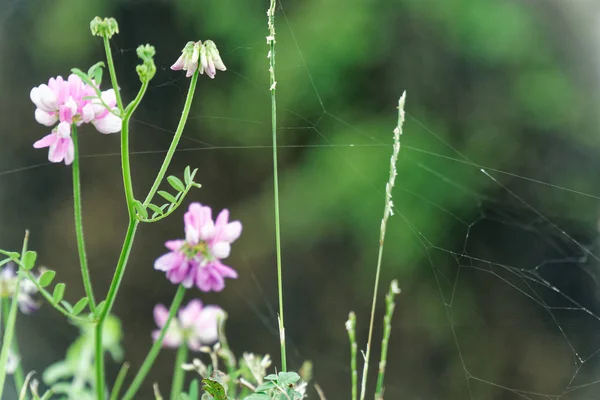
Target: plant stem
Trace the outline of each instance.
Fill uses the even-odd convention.
[[[183,299],[186,289],[181,285],[180,285],[169,310],[169,314],[167,320],[161,330],[158,339],[155,341],[141,367],[130,386],[123,397],[123,400],[130,400],[134,397],[153,364],[161,349],[162,343],[166,334],[169,325],[176,313]]]
[[[122,280],[127,262],[132,246],[139,221],[133,217],[129,222],[129,224],[120,256],[105,302],[98,319],[95,331],[95,352],[97,393],[99,399],[104,399],[104,355],[102,343],[102,331],[105,320],[110,311],[115,300],[118,289]]]
[[[383,388],[384,378],[387,361],[387,356],[389,341],[391,334],[391,322],[395,307],[395,296],[400,293],[397,280],[393,280],[390,285],[390,289],[386,297],[386,311],[383,322],[384,322],[384,331],[382,339],[381,355],[380,359],[377,383],[376,387],[375,396],[376,400],[383,400]]]
[[[151,188],[143,203],[146,207],[151,201],[158,189],[170,164],[179,142],[186,124],[191,107],[194,95],[199,74],[199,69],[192,76],[181,117],[177,126],[174,137],[159,171]]]
[[[130,367],[129,363],[124,363],[121,368],[118,374],[114,385],[110,395],[110,400],[118,400],[119,393],[125,379],[127,373]]]
[[[404,121],[404,107],[406,94],[405,91],[399,100],[399,110],[398,123],[394,131],[394,137],[393,152],[390,161],[390,173],[386,188],[384,215],[381,222],[380,233],[379,248],[377,264],[370,319],[368,338],[363,370],[360,400],[364,400],[366,392],[366,385],[368,372],[374,322],[378,288],[380,276],[383,251],[387,222],[392,212],[393,205],[391,199],[392,195],[392,191],[397,173],[396,170],[396,164],[400,149],[400,136],[402,133],[402,128]]]
[[[20,273],[17,277],[17,281],[11,302],[9,314],[4,329],[4,334],[1,351],[0,352],[0,399],[2,396],[5,384],[6,374],[7,373],[6,369],[10,347],[12,346],[13,339],[17,315],[19,290],[20,291],[21,276]],[[22,260],[27,250],[29,235],[29,231],[26,231],[23,243],[21,255]]]
[[[13,374],[13,378],[15,385],[17,393],[19,393],[24,383],[24,375],[21,362],[19,362]],[[10,310],[10,306],[9,303],[0,299],[0,301],[2,304],[2,317],[4,326],[7,326],[8,318]],[[14,338],[12,345],[12,353],[16,356],[20,356],[19,348],[17,338]]]
[[[354,312],[350,312],[349,317],[346,323],[346,328],[348,332],[349,339],[350,345],[350,353],[351,357],[350,361],[351,365],[351,371],[352,393],[352,400],[357,400],[358,392],[358,385],[357,362],[357,352],[356,329],[356,316]]]
[[[89,271],[85,246],[82,217],[82,211],[81,190],[80,179],[79,154],[77,128],[75,124],[72,124],[72,129],[71,136],[74,147],[74,158],[72,166],[73,179],[73,188],[74,210],[75,225],[77,245],[83,282],[86,295],[89,300],[89,307],[91,312],[95,312],[95,303],[90,275]]]
[[[271,122],[272,138],[274,193],[275,225],[278,286],[279,318],[278,316],[280,339],[280,344],[282,365],[281,366],[282,372],[287,372],[286,359],[286,350],[283,306],[282,271],[281,246],[280,223],[279,200],[278,177],[277,137],[276,100],[275,58],[275,12],[276,0],[271,0],[269,9],[267,13],[269,30],[270,35],[267,40],[270,47],[268,56],[270,63],[270,84],[271,106]]]
[[[113,88],[114,89],[118,107],[122,116],[124,110],[117,79],[114,64],[110,47],[110,43],[107,36],[103,36],[103,40],[105,52],[106,53],[107,63]]]
[[[173,377],[170,400],[177,400],[179,394],[181,394],[184,382],[185,375],[185,371],[182,366],[187,360],[188,350],[187,343],[184,341],[180,346],[177,353],[174,369],[174,373]]]

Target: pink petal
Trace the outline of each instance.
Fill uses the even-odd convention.
[[[81,114],[83,122],[88,123],[93,120],[94,116],[94,112],[93,107],[91,104],[87,104],[81,109]]]
[[[231,243],[237,239],[238,239],[241,234],[242,228],[242,224],[238,221],[234,221],[229,223],[222,228],[219,234],[219,240],[222,240]]]
[[[43,148],[48,147],[54,144],[58,139],[58,138],[54,133],[50,133],[34,143],[33,147],[36,148]]]
[[[63,138],[59,138],[58,140],[51,145],[49,149],[49,153],[48,157],[49,161],[57,163],[63,161],[67,152],[68,145],[67,140]]]
[[[35,118],[38,123],[48,126],[52,126],[58,121],[58,117],[55,113],[51,113],[43,110],[39,108],[36,108],[35,113]]]
[[[166,275],[169,280],[173,283],[178,284],[182,282],[186,279],[190,269],[190,262],[187,260],[185,258],[181,264],[172,269],[168,270]]]
[[[195,321],[200,317],[203,306],[200,300],[195,299],[190,301],[186,307],[181,309],[178,314],[178,317],[182,327],[185,329],[193,326]]]
[[[218,242],[212,246],[211,250],[214,257],[221,259],[224,259],[228,257],[230,253],[231,247],[229,243],[227,242]]]
[[[177,268],[185,261],[185,256],[179,253],[173,252],[165,254],[157,259],[154,264],[154,269],[162,271],[168,271],[172,269]]]
[[[233,278],[237,278],[238,276],[237,272],[232,268],[217,261],[212,263],[213,268],[221,275],[224,277]]]
[[[121,118],[110,112],[101,118],[95,118],[92,122],[98,131],[105,134],[115,133],[121,131],[121,122],[122,124]],[[112,110],[116,112],[116,108]]]
[[[66,153],[64,159],[65,165],[70,165],[74,160],[74,144],[71,138],[70,137],[67,141],[67,146]]]
[[[172,240],[165,242],[165,247],[170,250],[174,252],[180,250],[183,245],[184,245],[185,241],[183,240]]]
[[[173,70],[182,70],[184,65],[184,56],[185,55],[181,54],[174,64],[170,67]]]
[[[225,312],[220,307],[209,305],[204,308],[195,322],[195,333],[202,343],[207,344],[212,344],[218,340],[218,325],[225,317]]]
[[[157,304],[154,309],[153,313],[155,322],[159,328],[162,328],[165,324],[168,318],[169,313],[167,309],[164,305],[160,304]]]

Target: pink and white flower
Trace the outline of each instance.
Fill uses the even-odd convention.
[[[110,133],[119,132],[121,125],[121,119],[117,114],[115,91],[111,89],[101,93],[102,102],[97,96],[95,88],[87,84],[77,75],[71,74],[66,81],[60,76],[50,79],[47,85],[43,84],[31,90],[30,95],[32,102],[36,105],[35,116],[36,121],[43,125],[53,126],[58,122],[52,132],[34,144],[35,149],[49,147],[48,159],[52,162],[63,162],[67,165],[73,162],[74,152],[73,143],[71,137],[71,125],[79,126],[84,123],[92,123],[101,133]]]
[[[206,73],[213,80],[217,70],[226,71],[226,68],[221,58],[218,50],[214,42],[210,40],[208,40],[203,43],[201,41],[195,42],[191,41],[187,43],[178,59],[171,67],[172,70],[186,70],[186,77],[190,77],[199,69],[200,74]]]
[[[186,239],[166,241],[165,246],[171,251],[155,260],[154,268],[166,272],[167,277],[172,283],[181,284],[187,288],[191,287],[195,284],[199,289],[205,292],[223,290],[225,286],[225,278],[237,278],[237,272],[220,261],[230,256],[231,245],[241,234],[242,226],[239,221],[229,222],[229,213],[226,209],[221,211],[217,217],[216,221],[213,221],[211,208],[197,203],[192,203],[184,217],[185,233]]]
[[[203,345],[210,345],[214,343],[218,340],[218,323],[225,318],[225,313],[220,307],[212,305],[204,306],[200,300],[195,299],[190,301],[187,306],[179,310],[177,317],[172,320],[169,325],[163,341],[163,347],[177,348],[184,343],[193,351],[198,351]],[[154,319],[159,329],[153,331],[152,335],[155,342],[158,338],[161,330],[165,325],[168,318],[168,310],[163,304],[157,304],[154,309]]]
[[[12,298],[16,291],[17,285],[19,284],[19,290],[17,301],[20,311],[25,314],[29,314],[35,311],[39,308],[39,304],[35,301],[33,297],[38,291],[34,283],[27,279],[20,279],[20,285],[19,280],[13,265],[10,263],[4,267],[0,273],[0,298]]]

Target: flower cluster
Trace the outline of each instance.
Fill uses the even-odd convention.
[[[187,70],[186,77],[191,77],[200,66],[200,74],[206,73],[213,80],[217,70],[226,71],[226,68],[221,58],[218,50],[214,42],[210,40],[206,40],[203,44],[201,41],[195,42],[191,41],[187,43],[183,50],[181,55],[171,67],[172,70]]]
[[[210,345],[218,340],[218,328],[219,320],[225,319],[225,313],[220,307],[211,305],[204,306],[200,300],[195,299],[189,302],[187,306],[179,310],[177,318],[173,319],[169,325],[166,332],[163,343],[163,347],[177,348],[185,343],[192,351],[198,351],[205,345]],[[154,318],[157,325],[160,329],[154,331],[152,335],[154,340],[156,341],[168,318],[168,310],[161,304],[157,304],[154,309]]]
[[[118,112],[115,92],[111,89],[101,93],[101,98],[97,96],[95,88],[83,82],[79,76],[71,74],[66,81],[60,76],[50,79],[47,85],[43,84],[30,90],[30,98],[36,107],[35,118],[39,123],[48,126],[53,126],[58,122],[50,134],[34,143],[34,148],[49,148],[48,160],[52,162],[63,162],[67,165],[71,164],[74,158],[74,146],[71,136],[71,127],[74,123],[77,127],[84,123],[92,123],[98,131],[105,134],[118,132],[121,128],[121,118],[117,116]]]
[[[24,314],[29,314],[37,310],[39,307],[38,303],[32,297],[38,292],[37,288],[34,283],[27,279],[20,279],[20,285],[18,277],[14,269],[13,265],[9,264],[4,267],[0,273],[0,298],[12,298],[16,291],[17,285],[19,284],[19,289],[17,300],[19,308]]]
[[[185,234],[186,240],[171,240],[164,244],[171,251],[155,260],[154,268],[166,272],[167,277],[172,283],[181,284],[188,289],[195,284],[200,290],[206,292],[223,290],[225,286],[224,278],[237,278],[237,272],[220,261],[228,257],[231,249],[230,244],[236,240],[241,234],[242,226],[239,221],[228,222],[229,212],[225,209],[220,212],[215,221],[213,221],[211,208],[197,203],[192,203],[184,216]]]

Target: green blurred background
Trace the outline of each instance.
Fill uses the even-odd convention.
[[[357,311],[360,343],[365,343],[391,146],[398,96],[407,90],[407,112],[394,199],[396,214],[389,223],[375,336],[380,337],[384,293],[391,278],[398,279],[403,292],[398,298],[388,359],[386,399],[535,399],[564,394],[563,399],[598,399],[597,376],[600,325],[598,295],[598,223],[599,79],[598,26],[600,5],[591,1],[395,0],[282,0],[277,10],[277,82],[285,315],[291,368],[298,368],[304,359],[315,362],[315,378],[330,400],[349,398],[349,354],[344,323],[350,310]],[[170,173],[181,174],[186,164],[198,168],[202,189],[191,193],[189,200],[229,209],[245,226],[229,260],[241,275],[219,294],[188,293],[229,311],[228,338],[235,351],[269,352],[278,365],[277,309],[267,52],[267,1],[196,1],[4,0],[0,2],[0,94],[0,247],[18,250],[24,229],[32,230],[31,247],[39,251],[38,261],[58,271],[59,279],[67,283],[67,300],[82,297],[74,236],[69,168],[46,163],[46,152],[31,147],[48,129],[35,123],[29,91],[52,76],[68,74],[71,67],[85,69],[104,58],[100,40],[89,34],[89,22],[95,15],[116,17],[122,32],[111,41],[124,99],[132,99],[138,88],[135,47],[146,42],[155,45],[158,71],[132,125],[133,174],[135,193],[141,197],[148,190],[175,129],[188,85],[182,73],[169,70],[187,40],[214,39],[228,68],[213,81],[201,76],[191,117]],[[86,241],[96,295],[107,293],[127,221],[118,156],[119,137],[99,135],[89,126],[81,136]],[[151,344],[152,310],[156,302],[169,303],[176,289],[151,265],[164,252],[163,241],[182,236],[182,208],[170,219],[140,229],[114,313],[124,321],[126,358],[136,370]],[[39,371],[62,356],[78,332],[47,306],[34,316],[20,317],[18,327],[25,368]],[[151,399],[151,382],[157,381],[167,393],[175,352],[164,350],[138,398]],[[119,366],[108,363],[108,375],[114,379]]]

